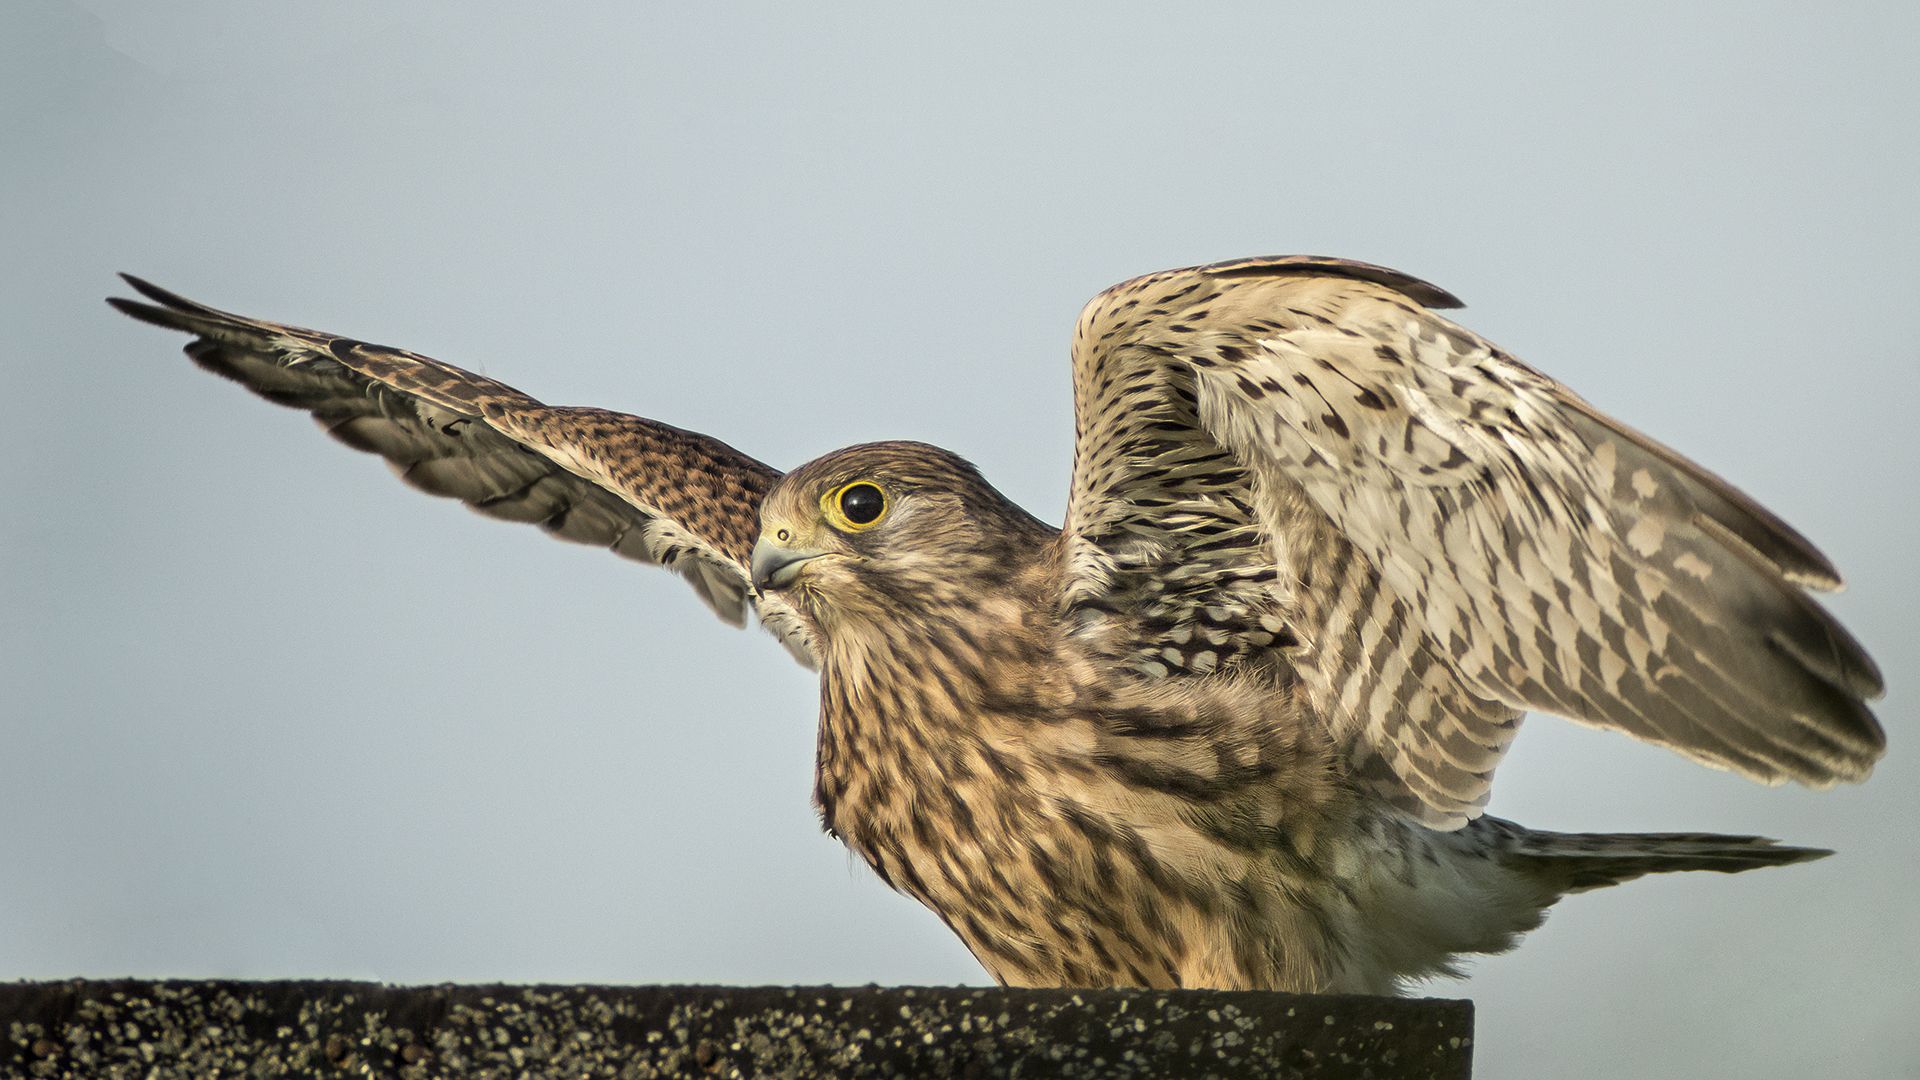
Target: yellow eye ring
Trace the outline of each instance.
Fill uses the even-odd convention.
[[[835,529],[846,532],[859,532],[877,525],[883,519],[890,506],[885,490],[870,481],[860,480],[839,486],[821,497],[821,507],[827,523]]]

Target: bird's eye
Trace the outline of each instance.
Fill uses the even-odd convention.
[[[876,485],[863,481],[840,486],[822,500],[830,521],[836,527],[846,531],[858,531],[872,526],[878,522],[886,512],[888,505],[885,493]]]
[[[878,488],[870,484],[856,484],[844,490],[840,497],[839,504],[843,513],[851,523],[858,525],[868,525],[877,520],[885,509],[884,495]]]

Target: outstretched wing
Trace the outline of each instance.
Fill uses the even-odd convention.
[[[307,410],[326,431],[352,447],[381,455],[407,483],[433,494],[456,498],[489,517],[537,524],[561,539],[606,547],[623,557],[666,566],[682,576],[723,620],[741,626],[750,604],[803,664],[816,664],[810,632],[784,601],[753,595],[747,565],[758,530],[759,503],[781,473],[715,439],[638,417],[599,409],[550,407],[508,386],[424,356],[314,331],[232,315],[191,301],[129,275],[122,276],[153,304],[115,298],[108,303],[136,319],[197,335],[185,350],[199,365],[280,404]]]
[[[1863,779],[1884,749],[1884,735],[1863,702],[1882,693],[1881,678],[1861,648],[1804,590],[1839,587],[1834,569],[1798,534],[1721,479],[1592,409],[1566,389],[1428,309],[1458,306],[1444,291],[1376,267],[1319,259],[1267,258],[1168,272],[1116,286],[1087,306],[1076,345],[1078,431],[1070,596],[1089,631],[1135,658],[1213,630],[1204,597],[1229,600],[1218,611],[1259,609],[1247,582],[1265,572],[1278,639],[1359,777],[1437,826],[1455,826],[1476,814],[1523,709],[1539,709],[1627,733],[1770,784],[1789,779],[1816,786]],[[1201,581],[1181,585],[1168,576],[1177,551],[1198,551]],[[1260,634],[1244,617],[1224,635],[1235,650],[1257,649]],[[1194,602],[1167,605],[1166,594],[1183,589]]]

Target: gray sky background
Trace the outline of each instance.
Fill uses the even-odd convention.
[[[1866,786],[1824,793],[1763,788],[1619,738],[1537,716],[1503,769],[1491,811],[1541,828],[1751,831],[1842,851],[1822,864],[1739,876],[1681,875],[1570,899],[1521,948],[1431,992],[1477,1000],[1481,1078],[1907,1076],[1920,1067],[1919,792],[1914,762],[1920,370],[1920,5],[1891,3],[1031,4],[734,4],[9,0],[0,19],[0,773],[0,976],[358,977],[397,981],[984,983],[984,974],[932,915],[887,891],[817,830],[809,805],[814,685],[768,636],[724,628],[672,577],[421,496],[287,412],[191,367],[178,337],[118,317],[101,303],[122,268],[220,307],[408,347],[491,374],[550,402],[615,407],[714,434],[782,468],[853,441],[907,436],[954,448],[1040,517],[1060,519],[1070,466],[1067,337],[1080,304],[1112,282],[1169,266],[1288,251],[1360,257],[1426,277],[1468,300],[1461,319],[1614,413],[1724,474],[1811,536],[1851,582],[1831,604],[1886,668],[1892,756]]]

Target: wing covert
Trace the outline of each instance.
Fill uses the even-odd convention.
[[[380,455],[407,483],[435,495],[459,499],[477,512],[505,520],[534,523],[561,539],[604,547],[625,558],[664,565],[683,577],[722,620],[741,626],[750,605],[803,664],[815,665],[810,631],[783,601],[753,595],[746,565],[758,528],[758,504],[781,473],[711,437],[634,416],[597,409],[550,407],[504,384],[424,356],[356,340],[220,312],[125,274],[121,276],[154,304],[115,298],[108,303],[136,319],[197,336],[185,349],[199,366],[236,381],[270,401],[309,412],[322,428],[353,448]]]

